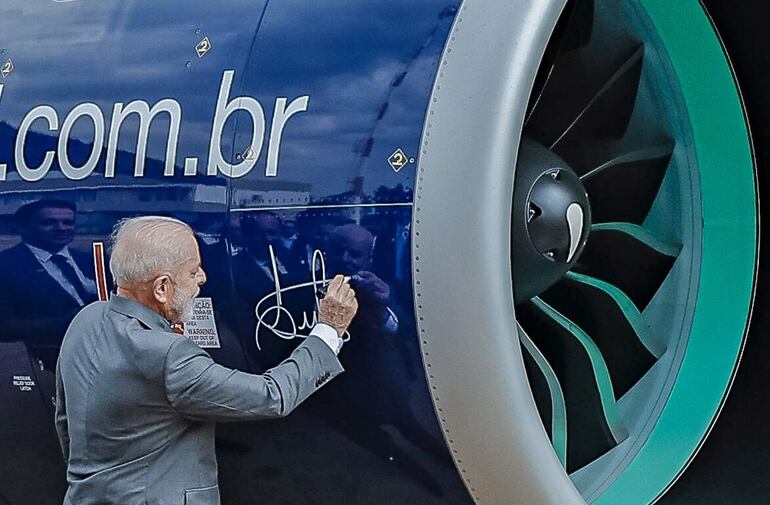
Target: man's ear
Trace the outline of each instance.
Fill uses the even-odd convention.
[[[164,274],[154,279],[152,287],[152,293],[155,300],[162,304],[168,303],[171,299],[171,291],[172,284],[170,274]]]

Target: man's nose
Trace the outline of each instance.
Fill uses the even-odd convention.
[[[200,267],[197,276],[197,283],[199,286],[204,284],[206,282],[207,278],[205,271],[201,268]]]

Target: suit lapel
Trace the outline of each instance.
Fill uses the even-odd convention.
[[[25,244],[18,244],[18,264],[16,271],[21,278],[20,281],[29,286],[32,294],[47,300],[61,300],[66,299],[73,304],[77,303],[72,297],[45,269]]]

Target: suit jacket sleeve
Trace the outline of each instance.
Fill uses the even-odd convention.
[[[69,459],[69,437],[64,390],[62,383],[58,363],[56,369],[56,391],[55,414],[55,425],[61,449],[66,464]]]
[[[327,381],[344,371],[336,356],[319,337],[310,336],[283,362],[261,375],[254,375],[227,368],[215,363],[208,354],[187,338],[178,338],[171,345],[165,358],[164,373],[166,395],[172,407],[181,414],[189,419],[215,421],[246,420],[285,416]]]

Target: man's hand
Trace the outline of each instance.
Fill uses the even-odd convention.
[[[360,271],[357,275],[351,282],[358,291],[359,296],[365,307],[367,301],[378,305],[385,306],[389,303],[390,295],[390,286],[373,273],[366,271]]]
[[[338,275],[333,278],[326,291],[324,298],[320,301],[319,312],[319,322],[326,324],[334,328],[340,337],[344,334],[357,311],[358,307],[358,303],[355,297],[355,293],[345,280],[342,275]]]

